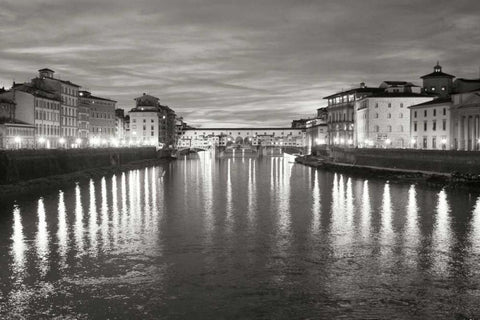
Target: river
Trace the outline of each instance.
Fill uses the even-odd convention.
[[[161,166],[129,171],[9,203],[1,203],[0,212],[0,318],[117,319],[395,319],[462,319],[461,316],[480,317],[480,195],[380,180],[370,180],[314,169],[294,163],[290,156],[279,157],[211,159],[209,153],[200,153],[198,157],[180,159]]]

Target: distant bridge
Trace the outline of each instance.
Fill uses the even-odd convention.
[[[260,128],[194,128],[184,130],[177,144],[177,149],[186,148],[200,148],[205,149],[213,146],[218,147],[225,146],[223,147],[235,146],[244,148],[248,146],[291,147],[296,147],[303,148],[306,144],[306,137],[304,129],[288,128],[270,128],[262,127]]]

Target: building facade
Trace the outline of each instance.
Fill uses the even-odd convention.
[[[327,108],[318,108],[317,111],[317,115],[314,119],[310,119],[306,122],[305,131],[305,144],[307,149],[306,152],[308,154],[317,154],[318,151],[322,149],[326,149],[327,144],[328,140],[328,113]]]
[[[385,91],[381,88],[372,88],[366,87],[364,83],[361,83],[359,88],[352,89],[347,91],[343,91],[323,98],[328,101],[327,107],[328,119],[327,117],[328,129],[328,139],[327,144],[332,145],[353,146],[354,140],[354,108],[355,102],[363,98],[372,94]]]
[[[452,94],[452,116],[453,122],[451,139],[453,140],[454,149],[470,151],[480,150],[480,89],[468,92]]]
[[[423,80],[423,92],[431,95],[435,95],[442,98],[448,97],[453,90],[453,79],[456,77],[454,76],[443,72],[441,67],[437,61],[437,65],[433,67],[433,72],[428,74],[421,77]]]
[[[115,136],[122,144],[125,143],[126,135],[126,124],[125,113],[123,109],[115,109]]]
[[[0,97],[0,149],[12,149],[35,148],[35,127],[31,124],[26,123],[15,119],[16,105],[13,100],[5,97]]]
[[[32,84],[36,87],[50,92],[54,92],[60,95],[61,106],[60,113],[60,134],[61,138],[59,140],[61,147],[76,147],[78,131],[77,115],[78,111],[78,94],[80,86],[73,83],[72,82],[54,78],[54,71],[47,68],[39,69],[39,76],[32,80]]]
[[[116,137],[116,124],[115,111],[116,101],[110,99],[94,96],[89,91],[81,90],[79,93],[79,98],[81,102],[82,109],[88,107],[89,112],[88,117],[88,132],[89,144],[96,146],[117,144]]]
[[[385,92],[378,94],[374,94],[357,101],[355,105],[355,146],[360,147],[393,148],[404,148],[409,147],[410,135],[410,106],[418,104],[432,100],[434,98],[423,94],[407,92]]]
[[[143,95],[135,99],[136,103],[136,107],[130,110],[128,113],[130,121],[129,139],[130,143],[138,145],[152,145],[166,147],[174,147],[176,140],[176,116],[174,111],[167,106],[160,105],[159,98],[144,93]]]
[[[411,138],[410,143],[411,148],[419,149],[442,150],[449,150],[455,148],[451,136],[451,114],[452,102],[450,97],[440,98],[426,102],[411,106],[410,109],[410,117],[411,121],[410,128],[410,134]]]

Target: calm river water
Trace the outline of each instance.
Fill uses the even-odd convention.
[[[478,195],[378,180],[368,180],[317,170],[293,163],[292,157],[210,159],[208,154],[201,153],[199,158],[181,159],[162,166],[131,171],[11,203],[1,203],[0,212],[0,318],[115,319],[337,319],[459,319],[480,316],[480,199]]]

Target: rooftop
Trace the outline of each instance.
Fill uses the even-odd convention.
[[[423,98],[432,97],[436,97],[434,96],[420,93],[406,92],[383,92],[379,93],[376,93],[371,95],[365,98],[389,97],[393,98],[406,97],[404,98],[413,97],[425,97]]]
[[[447,98],[439,98],[429,101],[421,103],[416,105],[410,106],[410,108],[421,107],[430,105],[434,105],[447,103],[452,102],[451,98],[449,97],[445,97]]]
[[[339,92],[329,96],[323,97],[323,99],[327,99],[343,95],[347,94],[356,93],[367,93],[372,92],[370,93],[383,92],[384,90],[384,88],[371,87],[358,87],[360,88],[356,88],[345,91]]]

